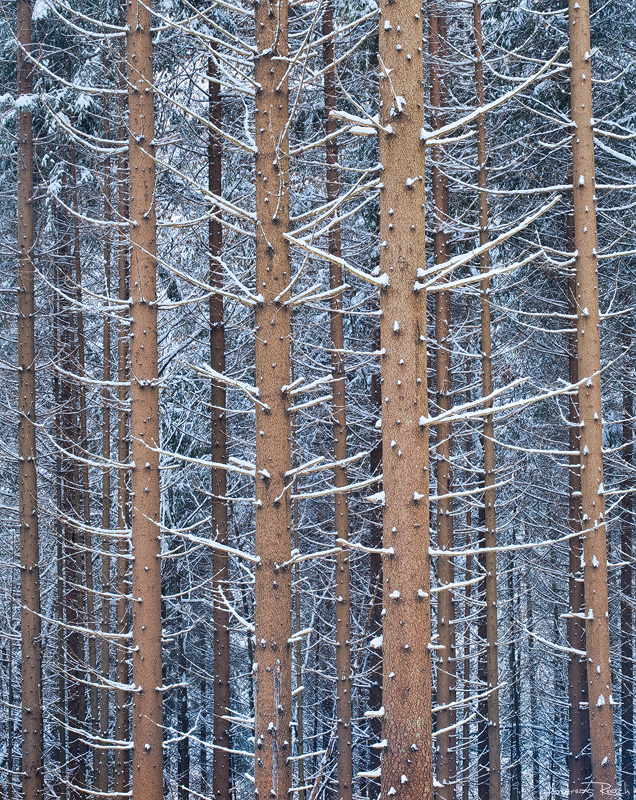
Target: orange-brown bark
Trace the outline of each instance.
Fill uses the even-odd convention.
[[[256,228],[256,286],[261,298],[255,310],[255,380],[259,395],[256,411],[256,481],[255,548],[260,561],[255,570],[255,637],[254,660],[255,701],[255,781],[258,797],[286,800],[291,786],[291,679],[291,567],[288,563],[291,553],[291,499],[288,473],[291,467],[291,421],[288,395],[285,388],[290,383],[290,309],[284,302],[291,269],[289,246],[284,234],[289,231],[288,102],[287,49],[288,13],[287,0],[259,0],[255,9],[256,38],[255,79],[259,88],[256,94],[255,154]]]
[[[589,0],[569,1],[570,78],[570,97],[573,128],[572,141],[574,236],[576,259],[576,294],[578,377],[580,381],[578,397],[581,464],[581,524],[583,536],[583,567],[590,739],[594,800],[616,792],[616,776],[610,658],[607,580],[607,548],[603,473],[599,295],[597,253],[597,227],[595,197],[595,171],[593,123]]]
[[[17,216],[18,284],[17,300],[18,322],[18,422],[19,490],[21,639],[22,789],[24,800],[43,800],[43,750],[42,669],[40,605],[38,512],[37,506],[35,349],[35,301],[33,252],[35,243],[34,216],[34,152],[32,114],[28,104],[18,110]],[[31,4],[26,0],[17,0],[18,78],[18,96],[30,96],[33,91],[33,64],[28,57],[31,47]]]
[[[414,291],[418,267],[425,265],[425,231],[424,148],[420,137],[423,123],[423,76],[421,4],[416,0],[382,0],[380,5],[379,64],[380,86],[380,112],[379,153],[383,167],[380,205],[380,309],[382,399],[383,515],[383,547],[392,553],[383,558],[383,739],[387,740],[382,756],[381,777],[382,797],[395,796],[396,800],[428,800],[433,797],[432,725],[430,633],[429,486],[428,464],[426,306],[425,292]]]
[[[132,733],[133,747],[132,770],[132,800],[160,800],[163,796],[161,609],[161,573],[159,516],[160,512],[158,349],[157,340],[156,247],[155,171],[154,154],[154,118],[151,15],[150,8],[137,0],[128,3],[127,62],[129,125],[130,309],[130,418],[132,467],[131,490],[133,672]]]

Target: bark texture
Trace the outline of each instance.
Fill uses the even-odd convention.
[[[607,582],[607,550],[603,474],[599,297],[597,265],[597,228],[595,198],[595,170],[594,155],[589,0],[569,1],[570,59],[571,63],[570,88],[571,112],[573,125],[572,144],[574,228],[576,260],[576,305],[579,390],[578,399],[580,423],[581,481],[581,513],[583,541],[585,623],[591,759],[594,799],[616,792],[616,775],[610,659]]]
[[[133,745],[132,800],[160,800],[163,796],[161,614],[161,570],[159,528],[160,494],[159,456],[159,411],[156,274],[156,230],[151,10],[137,0],[128,3],[127,63],[129,120],[130,298],[130,388],[132,473],[131,478],[132,584],[133,670],[132,735]]]
[[[396,800],[428,800],[433,797],[432,728],[430,636],[429,482],[428,465],[426,303],[424,291],[414,291],[418,268],[425,265],[425,232],[424,149],[420,136],[423,120],[423,76],[421,4],[416,0],[381,0],[379,42],[380,116],[379,149],[383,169],[380,196],[381,347],[383,491],[383,547],[391,552],[383,559],[383,739],[387,740],[382,756],[381,784],[383,797],[395,796]]]
[[[288,115],[287,43],[288,15],[287,0],[259,0],[255,9],[256,36],[255,79],[260,89],[256,92],[255,155],[256,225],[256,278],[261,300],[256,307],[255,380],[259,395],[256,411],[256,482],[255,549],[261,560],[255,571],[255,641],[254,664],[255,698],[255,781],[257,797],[287,799],[291,785],[291,678],[291,567],[288,563],[291,552],[291,500],[288,473],[291,467],[291,421],[287,388],[290,381],[290,311],[284,300],[290,279],[290,255],[285,233],[289,231]]]
[[[18,429],[20,556],[21,643],[22,787],[24,800],[40,800],[43,796],[43,746],[42,679],[38,513],[37,509],[35,347],[34,247],[35,243],[34,220],[34,152],[32,114],[28,103],[18,109],[18,162],[17,166],[18,238],[18,285],[17,300],[18,322]],[[33,65],[27,56],[31,49],[31,3],[27,0],[17,0],[18,78],[18,97],[27,96],[33,93]]]

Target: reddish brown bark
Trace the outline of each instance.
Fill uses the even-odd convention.
[[[34,152],[32,114],[28,103],[18,109],[17,217],[18,283],[17,290],[18,332],[18,427],[20,558],[21,646],[22,782],[23,800],[40,800],[43,796],[43,748],[42,679],[38,515],[37,510],[35,346],[34,315],[35,311],[34,262],[35,231],[34,226]],[[31,6],[29,0],[17,0],[17,52],[18,94],[21,98],[33,94],[33,65],[27,56],[31,49]]]
[[[256,94],[255,154],[256,232],[256,285],[261,298],[256,307],[255,380],[259,395],[256,411],[256,481],[255,548],[260,561],[255,570],[255,641],[254,664],[255,696],[255,785],[259,797],[286,800],[291,786],[291,678],[291,567],[287,564],[291,554],[291,503],[288,473],[291,467],[291,421],[287,390],[290,380],[290,311],[284,300],[290,277],[290,253],[285,234],[289,229],[288,96],[287,51],[288,13],[287,0],[258,0],[255,9],[256,40],[255,81],[260,88]]]
[[[574,127],[572,137],[574,232],[576,259],[576,305],[579,394],[581,473],[581,513],[583,541],[585,621],[591,757],[594,799],[616,792],[616,775],[610,659],[607,581],[607,553],[603,471],[599,296],[597,262],[597,228],[595,198],[595,177],[592,94],[589,0],[569,1],[570,56],[571,66],[570,85],[571,114]]]
[[[383,491],[383,547],[392,553],[383,558],[383,739],[387,740],[382,756],[381,795],[407,800],[428,800],[433,797],[432,728],[430,636],[429,479],[428,469],[426,293],[414,291],[418,268],[425,263],[425,233],[424,148],[420,138],[423,121],[423,73],[421,4],[416,0],[383,0],[380,6],[379,70],[380,78],[380,113],[379,152],[383,168],[380,207],[381,340]]]
[[[154,135],[151,10],[137,0],[128,3],[127,62],[129,123],[130,309],[130,415],[132,470],[131,481],[132,583],[133,672],[132,735],[133,745],[132,800],[159,800],[163,795],[161,608],[160,509],[158,355],[157,348],[156,243]]]

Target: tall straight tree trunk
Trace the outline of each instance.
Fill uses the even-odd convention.
[[[383,559],[383,739],[387,741],[382,755],[381,782],[383,798],[395,795],[396,800],[430,800],[433,796],[432,719],[430,636],[429,478],[427,385],[426,292],[414,290],[418,268],[425,264],[425,231],[424,148],[420,138],[423,121],[423,72],[421,3],[417,0],[382,0],[380,7],[379,67],[380,85],[380,109],[379,154],[383,168],[380,195],[380,270],[381,274],[380,309],[382,399],[383,513],[383,547],[392,552]]]
[[[597,261],[597,227],[595,201],[595,168],[594,155],[589,0],[569,1],[570,59],[571,63],[570,94],[573,127],[572,144],[574,228],[576,264],[577,347],[578,355],[580,438],[581,466],[581,501],[583,541],[585,620],[591,757],[594,799],[616,792],[616,771],[613,722],[608,609],[606,528],[603,477],[599,295]]]
[[[32,114],[28,102],[18,109],[17,215],[18,219],[18,285],[17,300],[18,322],[18,427],[20,559],[21,639],[22,789],[24,800],[42,800],[44,791],[43,774],[42,652],[41,640],[38,515],[37,508],[35,346],[35,321],[34,254],[35,239],[34,220],[34,152]],[[29,0],[17,0],[17,52],[18,97],[27,97],[33,94],[33,63],[27,58],[32,46],[31,5]]]
[[[442,785],[437,788],[437,796],[442,800],[452,800],[456,794],[456,735],[453,727],[456,720],[455,709],[447,707],[456,700],[454,605],[452,591],[442,588],[454,582],[454,562],[450,556],[438,556],[439,586],[437,621],[439,650],[437,657],[437,705],[439,709],[436,718],[437,781]],[[449,422],[436,426],[436,437],[437,507],[437,541],[439,550],[453,550],[453,530],[452,471],[450,462],[452,426]],[[437,129],[445,124],[445,92],[443,66],[446,54],[446,18],[433,1],[428,8],[430,68],[430,98],[433,111],[433,128]],[[449,342],[451,318],[451,300],[449,291],[438,291],[435,295],[435,321],[436,341],[435,364],[438,413],[449,411],[451,406],[451,355]],[[436,264],[442,264],[450,259],[449,239],[446,232],[449,221],[449,203],[448,182],[443,170],[443,152],[438,146],[431,150],[434,221],[434,259]]]
[[[568,663],[569,721],[569,789],[572,796],[583,795],[590,778],[589,756],[584,753],[589,742],[589,715],[587,711],[587,673],[585,657],[571,652]],[[585,625],[579,615],[584,613],[583,579],[581,563],[582,559],[582,539],[580,535],[576,535],[569,539],[569,590],[568,643],[573,650],[585,652]],[[579,433],[578,399],[576,395],[570,395],[568,412],[569,432],[569,450],[576,455],[569,456],[569,506],[568,519],[571,533],[580,534],[581,528]],[[568,362],[570,383],[576,384],[578,380],[578,369],[576,349],[576,331],[568,335]],[[568,278],[568,314],[576,314],[576,277],[572,272]],[[574,251],[574,220],[572,214],[568,214],[566,225],[566,238],[569,253]]]
[[[230,744],[229,723],[223,718],[228,716],[230,705],[230,662],[229,613],[225,604],[220,602],[219,591],[227,592],[228,570],[227,554],[214,548],[212,558],[212,568],[216,601],[213,608],[214,648],[214,706],[213,729],[214,742],[219,748],[213,749],[213,791],[215,797],[224,800],[230,796]],[[212,462],[224,464],[227,460],[226,443],[226,394],[224,385],[220,382],[211,381],[211,430]],[[225,347],[224,306],[222,294],[213,294],[209,306],[210,328],[210,361],[212,369],[222,375],[225,370]],[[215,539],[222,544],[227,544],[226,470],[212,468],[212,516]],[[219,218],[210,218],[208,234],[210,285],[221,290],[223,283],[223,272],[220,259],[222,247],[222,227]],[[222,190],[222,154],[220,137],[210,128],[208,142],[208,182],[210,192],[220,197]],[[221,125],[221,99],[215,64],[211,57],[208,66],[209,116],[217,130]]]
[[[288,82],[287,68],[288,0],[259,0],[255,6],[256,49],[254,76],[257,84],[255,119],[256,285],[261,297],[256,307],[255,380],[259,395],[256,411],[256,476],[255,551],[261,560],[255,571],[255,637],[254,670],[255,692],[255,783],[258,796],[286,800],[291,786],[291,677],[291,566],[284,566],[291,554],[291,500],[287,474],[291,467],[291,420],[288,395],[284,388],[290,383],[290,309],[283,301],[291,276],[289,245],[285,237],[289,229]]]
[[[106,314],[103,321],[102,356],[102,457],[106,463],[111,461],[111,400],[109,386],[111,379],[111,318]],[[101,584],[102,589],[101,608],[101,627],[103,636],[100,649],[100,670],[105,683],[110,677],[110,650],[107,636],[111,631],[111,606],[109,596],[112,592],[111,581],[111,558],[105,554],[110,546],[108,539],[103,539],[103,546]],[[111,470],[103,467],[102,476],[101,524],[103,531],[110,530],[111,520]],[[110,716],[110,692],[108,688],[103,688],[100,693],[99,704],[99,733],[104,739],[108,736]],[[105,160],[104,199],[104,219],[109,222],[112,218],[112,205],[111,159],[109,155]],[[99,760],[96,787],[105,796],[108,791],[108,779],[109,751],[105,748],[99,750]],[[112,234],[108,230],[104,240],[104,272],[107,297],[111,297],[111,274]],[[110,139],[110,128],[107,105],[105,109],[105,139]]]
[[[634,531],[633,518],[633,504],[631,492],[631,477],[628,473],[624,483],[625,494],[622,503],[621,540],[621,560],[623,564],[620,577],[621,589],[621,731],[621,792],[624,800],[634,797],[634,676],[633,653],[634,634],[633,625],[633,567],[634,549],[632,540]],[[633,466],[633,397],[629,386],[623,389],[623,458],[628,468]],[[624,347],[630,347],[632,339],[631,330],[626,325]],[[629,369],[634,360],[629,354],[625,374],[630,374]]]
[[[137,0],[128,3],[127,59],[129,131],[130,298],[130,390],[132,475],[131,480],[132,575],[133,667],[132,739],[133,743],[132,800],[160,800],[163,795],[162,713],[161,580],[160,537],[159,410],[156,271],[156,229],[151,9]]]
[[[498,682],[497,565],[496,552],[488,549],[485,555],[486,631],[487,665],[486,673],[488,694],[488,734],[489,800],[499,800],[501,793],[500,724]],[[495,480],[494,438],[494,421],[492,413],[484,417],[483,432],[484,474],[484,517],[485,527],[484,548],[494,548],[496,543]],[[482,397],[489,397],[492,392],[492,351],[491,338],[490,281],[485,277],[480,283],[482,378]],[[485,120],[484,115],[480,115],[477,120],[478,153],[479,217],[479,245],[486,244],[489,238],[488,217]],[[480,0],[473,0],[473,24],[476,48],[475,68],[477,103],[481,109],[485,103]],[[486,274],[489,269],[489,255],[486,251],[480,257],[480,270]],[[484,402],[484,409],[492,408],[492,400]]]
[[[336,693],[337,743],[338,758],[337,765],[338,800],[352,800],[353,792],[352,737],[351,723],[352,711],[350,574],[349,569],[349,551],[342,547],[336,558],[335,592],[336,596],[335,610],[336,664],[337,687]],[[347,458],[346,408],[343,309],[342,293],[332,295],[330,306],[330,319],[333,406],[332,410],[334,458],[337,465],[334,469],[334,483],[336,490],[347,485],[347,473],[345,465],[339,465]],[[335,47],[332,0],[327,0],[323,8],[322,33],[326,39],[323,46],[324,82],[324,97],[327,135],[332,137],[326,142],[327,182],[327,199],[329,203],[337,201],[340,190],[339,163],[339,148],[336,136],[337,120],[329,115],[336,107],[336,82]],[[349,532],[348,494],[336,491],[334,498],[335,532],[337,539],[348,540]],[[331,255],[341,258],[341,226],[337,223],[330,229],[328,247]],[[331,290],[337,289],[343,285],[341,265],[332,260],[329,265]]]

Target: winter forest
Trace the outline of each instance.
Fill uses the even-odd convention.
[[[636,492],[636,3],[626,0],[414,0],[0,0],[0,797],[14,800],[549,800],[635,796]]]

